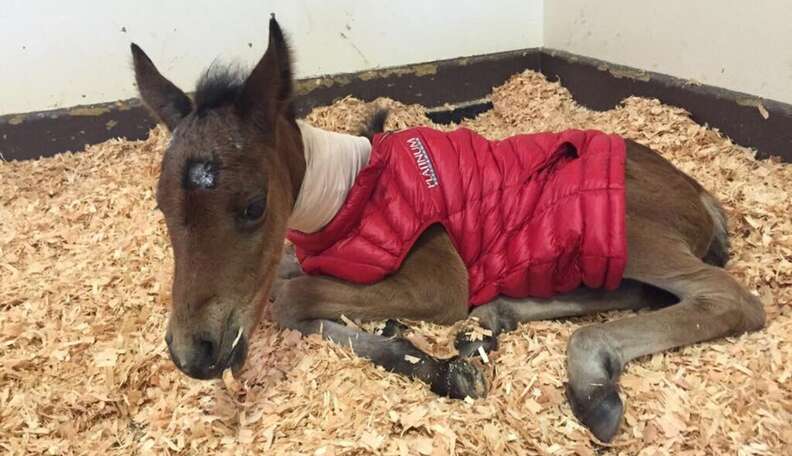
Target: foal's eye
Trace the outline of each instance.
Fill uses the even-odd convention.
[[[248,204],[248,205],[244,210],[242,214],[242,218],[247,222],[254,222],[258,220],[263,216],[265,208],[265,199],[257,199]]]

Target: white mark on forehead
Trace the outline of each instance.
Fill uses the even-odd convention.
[[[194,187],[207,189],[215,187],[217,174],[216,168],[213,162],[193,162],[188,164],[187,175],[187,179],[189,186]]]

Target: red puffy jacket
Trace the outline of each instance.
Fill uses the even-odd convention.
[[[373,283],[397,271],[417,238],[432,224],[442,224],[468,269],[469,305],[485,304],[498,296],[547,298],[585,285],[594,288],[615,289],[621,281],[626,262],[624,167],[626,146],[622,138],[596,131],[569,130],[564,132],[520,135],[493,142],[465,128],[448,133],[420,127],[375,136],[368,166],[361,170],[343,205],[331,222],[318,232],[309,234],[291,230],[288,237],[295,245],[298,258],[305,273],[327,275],[362,284]]]

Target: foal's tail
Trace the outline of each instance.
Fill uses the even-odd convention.
[[[371,143],[375,134],[384,132],[385,123],[390,113],[389,109],[385,108],[377,108],[368,118],[365,123],[361,128],[359,132],[359,136],[365,136]]]
[[[702,202],[713,222],[714,228],[713,237],[707,252],[703,259],[704,262],[715,266],[724,267],[729,260],[730,254],[730,243],[728,235],[728,230],[725,212],[718,200],[706,191],[702,189],[700,196]]]

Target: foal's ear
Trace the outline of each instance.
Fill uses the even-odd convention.
[[[293,115],[291,111],[291,101],[293,86],[290,53],[288,45],[279,25],[273,15],[269,23],[269,41],[267,51],[246,80],[242,91],[237,101],[237,105],[243,116],[251,118],[258,124],[265,127],[273,125],[278,114],[286,110],[286,115]]]
[[[172,131],[182,119],[192,111],[192,103],[188,96],[171,82],[161,75],[151,60],[140,47],[133,43],[131,45],[136,80],[141,99],[155,116]]]

